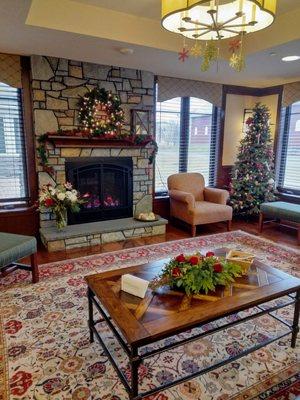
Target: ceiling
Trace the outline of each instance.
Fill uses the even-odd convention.
[[[142,17],[155,19],[159,20],[161,15],[161,7],[160,9],[161,1],[159,0],[112,0],[73,0],[84,4],[88,4],[96,6],[115,10],[130,14],[136,15]],[[298,0],[278,0],[278,14],[282,14],[286,12],[292,11],[299,8]]]
[[[182,40],[178,35],[167,32],[160,26],[160,0],[12,0],[0,0],[0,52],[29,55],[34,54],[48,55],[98,63],[150,70],[157,74],[200,80],[256,87],[265,87],[300,80],[300,62],[284,63],[281,58],[288,55],[300,54],[300,0],[278,0],[278,15],[274,24],[265,30],[249,35],[246,39],[245,49],[247,56],[247,68],[241,73],[234,72],[228,66],[228,43],[223,42],[221,52],[221,61],[208,72],[204,73],[199,70],[200,60],[190,58],[184,63],[179,62],[177,53],[182,45]],[[131,47],[135,52],[131,55],[123,55],[118,50],[123,47]]]

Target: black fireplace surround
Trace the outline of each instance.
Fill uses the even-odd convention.
[[[71,158],[67,160],[65,165],[67,180],[72,183],[74,188],[78,190],[81,194],[87,193],[91,194],[88,200],[82,207],[79,213],[68,213],[68,224],[71,225],[97,221],[114,219],[132,217],[133,213],[133,163],[131,157],[89,157],[87,158]]]

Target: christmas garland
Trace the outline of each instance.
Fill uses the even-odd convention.
[[[121,130],[124,119],[124,112],[121,107],[120,98],[105,89],[96,87],[88,92],[82,97],[80,99],[78,103],[79,109],[78,120],[83,129],[90,132],[94,136],[108,135],[113,136],[117,133],[121,134]]]
[[[46,143],[47,141],[51,141],[51,136],[55,136],[80,137],[91,137],[90,133],[83,132],[79,130],[59,130],[56,132],[49,132],[39,136],[37,140],[39,145],[38,144],[37,150],[40,160],[40,164],[43,168],[44,171],[49,173],[49,174],[53,175],[54,171],[53,167],[49,165],[48,154]],[[151,152],[148,159],[150,166],[154,160],[157,153],[158,149],[157,143],[151,135],[132,135],[120,134],[118,135],[114,135],[113,139],[117,140],[115,141],[121,140],[125,141],[129,146],[133,146],[137,145],[143,147],[148,145],[152,147]],[[112,140],[112,138],[107,135],[100,140]]]
[[[126,141],[129,146],[139,145],[142,146],[150,145],[152,150],[149,156],[149,164],[152,164],[157,153],[158,149],[157,143],[151,135],[130,135],[129,133],[121,131],[124,120],[124,112],[121,107],[121,103],[119,97],[104,89],[96,87],[85,94],[78,102],[79,110],[78,118],[81,129],[67,130],[59,130],[56,132],[49,132],[42,135],[37,139],[38,143],[37,151],[40,159],[40,164],[47,173],[54,174],[53,167],[49,165],[46,142],[51,140],[51,136],[86,137],[97,137],[104,141],[107,140],[119,140]]]

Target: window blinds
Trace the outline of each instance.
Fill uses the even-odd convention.
[[[180,172],[198,172],[204,175],[206,185],[214,185],[215,181],[217,166],[217,137],[219,130],[218,108],[203,99],[186,97],[182,98],[178,97],[162,102],[156,103],[156,140],[158,144],[159,151],[156,157],[155,180],[155,192],[162,195],[167,193],[167,178],[172,174]]]
[[[297,102],[282,110],[281,125],[280,129],[281,131],[279,146],[280,152],[280,168],[278,176],[278,184],[280,189],[287,193],[296,194],[300,194],[300,177],[299,173],[300,167],[300,102]]]
[[[26,177],[25,148],[23,125],[21,95],[21,90],[9,86],[0,82],[0,203],[12,203],[26,201],[28,197]]]

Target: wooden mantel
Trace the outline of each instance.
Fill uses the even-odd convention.
[[[134,143],[128,139],[105,139],[97,137],[68,136],[56,135],[49,135],[46,140],[50,142],[56,147],[62,148],[71,147],[79,147],[83,148],[87,147],[91,148],[104,147],[112,147],[121,148],[125,147],[136,148],[144,147],[151,140],[146,140],[139,144]]]

